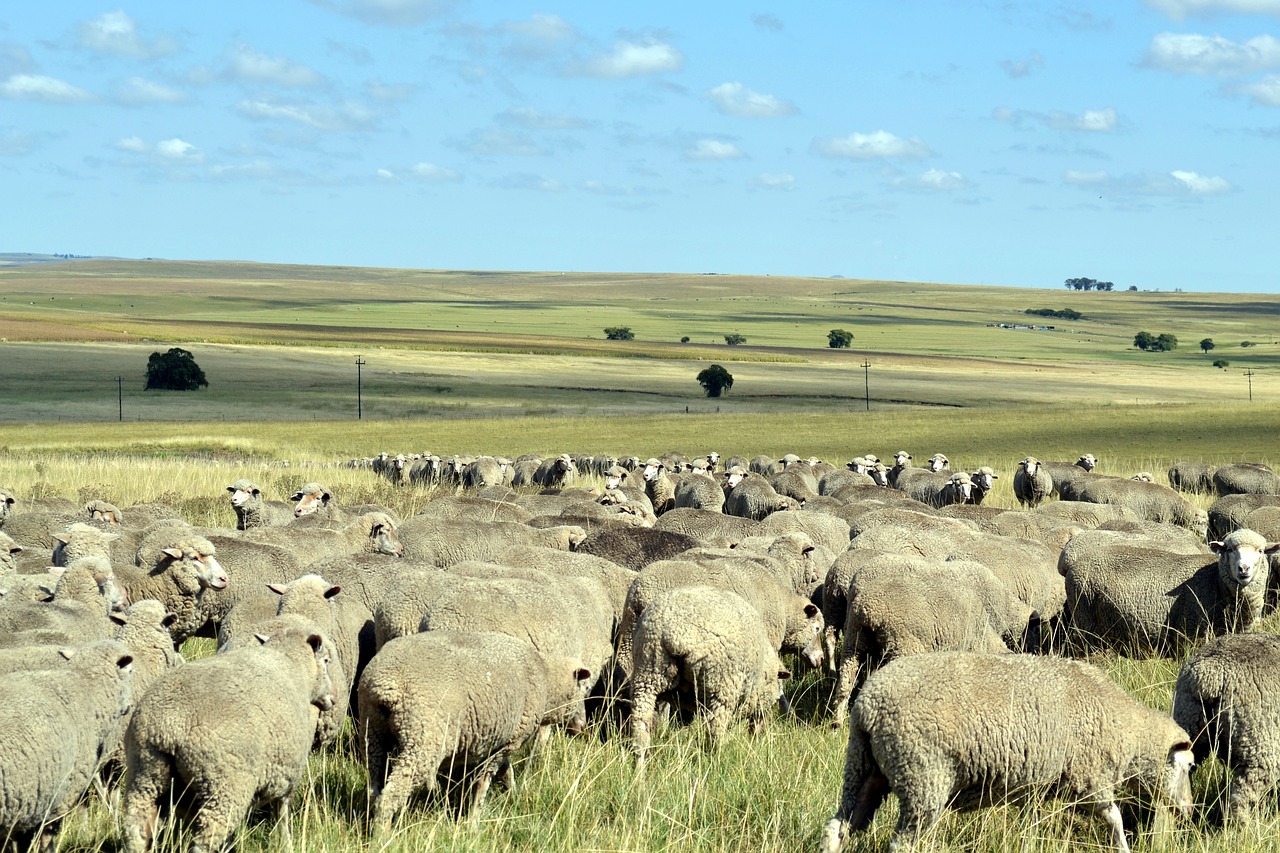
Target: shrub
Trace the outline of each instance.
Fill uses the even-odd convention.
[[[747,339],[744,335],[736,333],[726,334],[724,338],[726,344],[732,346],[746,343]]]
[[[615,340],[628,341],[634,339],[634,334],[629,327],[607,327],[603,330],[608,340]]]
[[[831,329],[828,334],[828,346],[831,348],[849,348],[854,337],[853,333],[842,329]]]
[[[1218,368],[1225,369],[1229,366],[1230,362],[1225,359],[1216,359],[1212,364],[1213,367]]]

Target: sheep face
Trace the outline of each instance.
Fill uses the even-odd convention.
[[[1019,467],[1025,470],[1028,476],[1034,477],[1040,466],[1040,462],[1036,457],[1027,456],[1019,463]]]
[[[242,480],[228,486],[227,490],[230,494],[230,503],[233,508],[241,508],[258,499],[260,495],[259,487],[250,482]]]
[[[290,498],[295,501],[294,516],[299,517],[314,513],[328,506],[331,499],[331,493],[325,488],[317,484],[308,484]]]
[[[783,650],[792,651],[804,658],[809,665],[816,669],[821,667],[824,661],[823,640],[824,621],[820,608],[808,602],[803,609],[803,621],[797,625],[791,626],[783,642]]]
[[[1091,471],[1097,466],[1097,458],[1092,454],[1084,454],[1077,460],[1076,465],[1082,468],[1086,471]]]
[[[944,454],[936,454],[929,459],[929,471],[937,473],[948,467],[949,463],[949,459]]]
[[[994,487],[994,479],[999,477],[988,467],[984,466],[977,471],[971,474],[971,481],[975,487],[985,492],[991,491]]]
[[[1280,543],[1268,543],[1257,534],[1246,530],[1232,532],[1224,541],[1209,542],[1210,549],[1218,556],[1219,576],[1222,583],[1243,589],[1256,581],[1265,585],[1269,571],[1268,555],[1280,550]]]
[[[647,482],[652,482],[660,477],[665,467],[661,462],[655,459],[650,459],[645,465],[642,474],[643,479]]]
[[[372,548],[375,553],[399,557],[403,557],[405,550],[394,529],[391,525],[383,522],[378,522],[373,525],[370,531],[370,537],[372,544]]]
[[[618,489],[627,476],[627,471],[619,466],[615,465],[608,470],[606,478],[606,491]]]
[[[171,560],[170,567],[180,588],[185,592],[195,592],[206,589],[222,590],[228,586],[228,577],[225,570],[215,558],[213,545],[205,541],[202,546],[198,543],[186,543],[182,545],[163,549],[162,553]]]
[[[910,454],[905,451],[899,451],[894,454],[894,462],[896,466],[904,467],[909,463],[912,458],[911,454]]]
[[[1190,775],[1195,763],[1191,741],[1178,741],[1169,751],[1167,761],[1156,769],[1156,779],[1144,778],[1148,774],[1140,774],[1138,781],[1140,787],[1147,789],[1147,793],[1166,802],[1188,818],[1192,816],[1194,804],[1191,788]]]
[[[733,489],[747,477],[748,473],[738,466],[734,466],[726,475],[725,480],[725,486],[729,489]]]

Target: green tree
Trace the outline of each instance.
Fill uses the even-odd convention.
[[[628,341],[634,339],[634,334],[629,327],[607,327],[603,330],[608,340],[615,340]]]
[[[724,338],[726,344],[732,346],[746,343],[747,339],[744,335],[736,333],[726,334]]]
[[[731,388],[734,382],[733,377],[725,368],[718,364],[713,364],[698,373],[696,379],[702,386],[708,397],[720,397],[724,391]]]
[[[854,337],[853,333],[842,329],[831,329],[828,334],[828,344],[830,348],[849,348]]]
[[[1147,331],[1141,331],[1134,336],[1134,346],[1139,349],[1145,351],[1149,350],[1156,341],[1156,337]]]
[[[1229,366],[1230,362],[1225,359],[1216,359],[1212,364],[1213,367],[1224,369],[1224,370]]]
[[[205,375],[194,359],[192,353],[181,348],[173,347],[165,353],[155,352],[149,357],[144,390],[168,390],[187,391],[209,386]]]
[[[1207,354],[1211,350],[1217,346],[1211,338],[1205,338],[1200,341],[1199,345],[1203,352]]]
[[[1161,333],[1150,348],[1153,351],[1170,351],[1174,349],[1178,346],[1178,340],[1175,335],[1168,333]]]

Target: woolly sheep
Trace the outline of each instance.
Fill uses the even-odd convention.
[[[864,564],[854,572],[847,591],[846,621],[832,702],[835,726],[843,725],[851,696],[868,674],[900,657],[941,650],[998,652],[1024,648],[1034,615],[985,565],[969,560],[952,560],[883,554],[865,554]]]
[[[1256,463],[1231,463],[1218,467],[1211,476],[1215,491],[1220,495],[1247,493],[1252,494],[1280,495],[1280,477],[1268,466]]]
[[[551,575],[593,578],[600,582],[611,604],[615,622],[621,619],[627,593],[637,573],[602,557],[579,552],[566,552],[539,546],[514,546],[498,555],[494,562],[507,566],[543,571]]]
[[[723,511],[725,500],[724,490],[718,482],[710,476],[695,473],[682,478],[675,488],[673,508],[686,508],[709,511],[719,513]]]
[[[578,472],[573,459],[569,454],[561,454],[555,458],[544,460],[533,476],[533,484],[552,489],[561,489],[571,487],[577,482]]]
[[[735,716],[747,717],[754,734],[782,697],[780,681],[791,676],[783,667],[757,610],[747,601],[731,592],[706,586],[671,589],[655,598],[636,623],[633,637],[632,710],[630,721],[634,752],[642,765],[649,749],[657,699],[665,694],[685,691],[706,714],[709,739],[714,746],[723,738]]]
[[[837,553],[847,548],[850,540],[850,524],[840,517],[818,512],[775,512],[762,519],[760,526],[760,535],[777,537],[791,533],[802,533],[809,537],[814,545],[819,545]]]
[[[237,530],[245,530],[261,527],[280,526],[286,524],[294,517],[292,508],[282,501],[268,501],[263,499],[260,488],[251,480],[242,478],[237,480],[227,487],[230,497],[229,502],[237,517]]]
[[[326,486],[317,482],[309,482],[294,492],[290,498],[294,503],[293,514],[295,518],[317,514],[336,520],[344,520],[344,514],[332,501],[332,494]]]
[[[980,466],[970,474],[973,486],[972,499],[973,504],[981,505],[989,493],[994,490],[994,479],[1000,478],[990,466]]]
[[[1077,488],[1076,496],[1079,500],[1125,506],[1144,520],[1176,524],[1206,536],[1208,527],[1207,513],[1192,504],[1172,489],[1157,483],[1118,478],[1092,477]]]
[[[762,520],[771,513],[778,511],[799,509],[799,503],[795,498],[777,493],[763,477],[752,474],[747,474],[733,484],[734,471],[726,479],[727,494],[724,509],[726,514],[757,520]]]
[[[124,588],[129,600],[158,599],[176,618],[171,628],[175,643],[179,644],[205,626],[214,615],[212,596],[205,593],[228,588],[228,576],[216,557],[217,549],[205,538],[176,528],[157,531],[157,538],[139,550],[139,566],[116,564],[114,568],[118,583]]]
[[[702,542],[720,541],[731,544],[751,536],[764,535],[762,523],[751,519],[727,515],[722,512],[679,507],[664,514],[655,524],[655,529],[685,534]]]
[[[818,495],[823,496],[832,496],[843,488],[853,486],[859,486],[868,487],[877,485],[875,481],[870,474],[863,471],[849,470],[836,470],[824,476],[819,482]]]
[[[0,528],[3,528],[16,502],[11,490],[0,488]]]
[[[640,473],[645,487],[645,492],[652,505],[655,515],[660,516],[675,506],[675,482],[668,476],[666,467],[658,458],[649,458]]]
[[[1228,634],[1208,641],[1185,662],[1178,675],[1173,698],[1172,716],[1192,737],[1197,761],[1213,755],[1231,768],[1230,796],[1225,815],[1228,821],[1244,821],[1266,793],[1280,784],[1280,707],[1275,702],[1280,693],[1280,637],[1267,633]]]
[[[463,487],[472,490],[477,490],[490,486],[501,486],[507,483],[507,471],[510,470],[508,465],[491,456],[483,456],[478,458],[468,466],[463,476]]]
[[[1280,496],[1241,493],[1222,496],[1213,502],[1207,510],[1208,522],[1208,537],[1215,539],[1222,539],[1231,532],[1245,526],[1245,520],[1250,513],[1259,508],[1266,506],[1280,506]]]
[[[1121,852],[1129,850],[1116,797],[1121,788],[1134,787],[1190,815],[1192,804],[1189,775],[1193,761],[1189,736],[1171,718],[1132,699],[1097,668],[1077,661],[1041,656],[945,652],[899,659],[871,676],[853,706],[839,809],[823,830],[822,851],[834,853],[849,844],[849,833],[865,829],[890,790],[899,796],[899,815],[893,847],[909,846],[935,824],[946,807],[972,808],[1002,797],[1026,793],[1055,795],[1090,806],[1110,827],[1112,847]]]
[[[243,541],[280,547],[290,552],[298,563],[304,566],[321,559],[364,552],[402,557],[406,549],[398,537],[396,523],[386,513],[372,512],[362,514],[337,527],[310,529],[291,526],[253,528],[244,532]],[[224,560],[230,565],[235,566],[225,553]]]
[[[691,548],[699,547],[704,544],[701,540],[682,533],[656,528],[637,528],[607,527],[594,532],[581,542],[575,550],[580,553],[592,554],[608,559],[622,567],[638,571],[652,562],[673,557]]]
[[[767,482],[778,493],[792,498],[801,504],[818,496],[818,480],[807,470],[807,465],[797,464],[789,467],[782,472],[768,477]]]
[[[1013,488],[1015,496],[1023,507],[1034,508],[1048,498],[1054,489],[1054,480],[1049,471],[1044,468],[1036,457],[1028,456],[1019,462],[1013,478]]]
[[[1088,479],[1087,475],[1097,467],[1097,458],[1092,454],[1085,453],[1073,463],[1040,460],[1040,467],[1049,474],[1053,482],[1053,491],[1065,500],[1075,500],[1074,491],[1077,483]]]
[[[502,521],[518,523],[526,523],[534,516],[529,510],[512,502],[494,500],[468,495],[444,495],[428,502],[419,513],[417,517],[441,519],[480,521]]]
[[[62,821],[84,795],[98,771],[104,747],[117,736],[131,701],[131,655],[124,645],[114,641],[105,641],[69,651],[68,665],[52,669],[16,672],[0,677],[0,694],[6,698],[0,705],[0,729],[4,734],[5,748],[0,751],[0,834],[18,850],[52,850]]]
[[[568,551],[577,547],[588,537],[581,527],[571,525],[540,529],[510,522],[488,522],[436,519],[417,516],[402,522],[396,532],[404,547],[406,556],[415,560],[443,567],[467,560],[487,560],[509,547],[521,544],[539,545]]]
[[[1172,656],[1202,639],[1232,631],[1247,631],[1262,612],[1270,567],[1266,555],[1280,550],[1280,544],[1270,544],[1255,532],[1247,529],[1234,532],[1224,540],[1209,543],[1216,559],[1203,555],[1184,555],[1152,547],[1101,542],[1094,538],[1075,538],[1064,548],[1059,562],[1067,590],[1067,624],[1074,638],[1087,645],[1102,643],[1128,654],[1148,652]]]
[[[19,646],[43,643],[62,643],[73,644],[109,638],[116,628],[110,615],[123,607],[122,597],[110,564],[102,557],[83,557],[63,569],[48,601],[15,601],[0,608],[0,646]]]
[[[570,703],[556,693],[551,681],[584,678],[585,670],[577,669],[554,680],[542,656],[523,640],[495,632],[434,631],[400,637],[383,647],[366,669],[358,685],[361,732],[373,805],[372,824],[384,831],[418,789],[435,790],[438,775],[454,766],[466,768],[470,790],[462,809],[473,810],[481,806],[492,780],[500,774],[511,784],[511,759],[544,726],[563,722],[578,730],[586,721],[581,699]]]
[[[1167,474],[1169,485],[1176,490],[1185,492],[1200,493],[1210,493],[1214,492],[1213,475],[1216,470],[1216,466],[1201,462],[1177,462],[1168,469]]]
[[[199,806],[193,820],[193,850],[219,851],[256,800],[275,804],[280,827],[287,833],[291,793],[304,776],[319,712],[333,707],[326,639],[316,630],[292,630],[259,638],[262,644],[195,661],[167,672],[139,702],[125,736],[126,770],[124,837],[127,853],[143,853],[152,846],[161,805],[179,792],[192,796]]]

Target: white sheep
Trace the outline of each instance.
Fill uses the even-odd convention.
[[[278,526],[286,524],[294,517],[292,508],[286,502],[265,500],[258,485],[249,479],[240,478],[226,488],[230,495],[229,502],[237,517],[237,529],[241,531],[259,527]]]
[[[319,713],[333,706],[326,638],[316,630],[289,630],[271,637],[260,637],[261,645],[202,659],[169,671],[139,702],[126,733],[125,848],[130,853],[143,853],[151,848],[162,803],[184,791],[196,800],[192,850],[219,851],[255,801],[276,804],[281,829],[287,834],[290,800],[293,790],[304,777]]]
[[[675,588],[658,595],[637,620],[632,640],[633,653],[631,735],[639,763],[643,765],[650,745],[657,700],[664,695],[684,693],[706,714],[708,735],[713,746],[721,740],[735,717],[746,717],[755,733],[782,698],[780,681],[791,676],[780,661],[758,610],[743,598],[729,591],[705,586]]]
[[[892,847],[910,846],[937,821],[946,807],[968,808],[1028,793],[1056,795],[1091,807],[1109,826],[1114,849],[1129,851],[1116,795],[1123,788],[1135,787],[1190,814],[1192,804],[1189,775],[1193,760],[1189,735],[1169,717],[1132,699],[1095,666],[1062,658],[958,652],[942,652],[901,658],[871,676],[853,705],[840,806],[823,831],[823,853],[834,853],[848,845],[850,832],[865,829],[890,790],[899,797],[899,817]]]
[[[1054,478],[1042,465],[1039,459],[1033,456],[1028,456],[1019,462],[1013,478],[1013,491],[1021,506],[1034,508],[1047,499],[1054,491]]]

